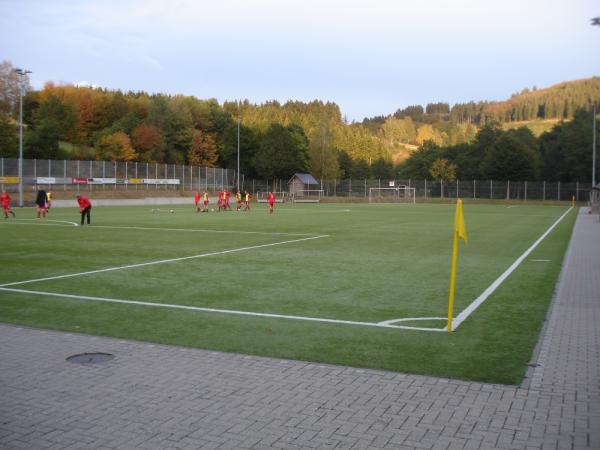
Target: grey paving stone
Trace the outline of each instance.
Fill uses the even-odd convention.
[[[233,448],[256,449],[264,448],[499,449],[600,449],[600,235],[600,226],[596,218],[580,211],[548,318],[532,362],[538,365],[530,370],[523,386],[503,386],[303,362],[272,359],[41,330],[0,324],[0,449],[164,449]],[[112,362],[94,367],[77,366],[64,361],[67,356],[87,351],[105,351],[117,356]]]

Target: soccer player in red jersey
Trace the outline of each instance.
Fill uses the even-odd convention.
[[[274,205],[275,201],[275,197],[273,193],[274,192],[270,192],[267,199],[269,204],[269,212],[270,214],[273,213]]]
[[[46,218],[47,208],[47,196],[46,192],[42,189],[37,190],[36,202],[35,200],[37,211],[37,217],[39,220],[41,215],[44,219]]]
[[[208,212],[208,208],[209,198],[208,194],[206,190],[204,190],[203,195],[203,205],[204,207],[202,211],[204,212]]]
[[[196,191],[195,193],[194,200],[196,208],[196,211],[199,212],[200,210],[200,204],[199,206],[200,199],[200,195],[199,191]]]
[[[246,191],[245,194],[245,211],[250,211],[250,195],[248,191]]]
[[[240,211],[242,206],[242,197],[240,192],[238,191],[236,191],[236,195],[235,193],[237,204],[237,211]]]
[[[225,200],[225,210],[231,210],[230,203],[230,194],[229,190],[228,190],[224,192]]]
[[[81,217],[81,226],[85,225],[84,224],[84,217],[87,217],[87,223],[89,226],[90,222],[90,217],[92,205],[89,199],[81,195],[77,195],[77,201],[79,205]]]
[[[2,194],[0,196],[0,202],[2,203],[2,207],[5,218],[9,218],[8,217],[9,212],[13,217],[17,217],[16,216],[15,214],[10,207],[10,203],[11,199],[9,194],[7,192],[3,191],[2,190]]]

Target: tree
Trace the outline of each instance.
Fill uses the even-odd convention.
[[[122,132],[116,132],[116,133],[105,136],[99,139],[95,147],[97,160],[124,161],[131,161],[136,159],[136,153],[131,144],[129,136]]]
[[[32,159],[56,159],[59,153],[60,126],[55,120],[48,118],[43,118],[34,129],[28,129],[25,134],[24,139],[24,157]]]
[[[450,163],[446,158],[437,158],[431,165],[429,171],[433,179],[448,181],[454,181],[456,178],[456,173],[457,165]]]
[[[218,159],[218,155],[217,148],[214,137],[210,134],[198,130],[193,131],[192,143],[187,155],[188,161],[191,165],[214,167],[214,166]]]
[[[514,130],[510,130],[501,135],[497,141],[492,146],[488,148],[482,162],[481,170],[484,177],[488,179],[518,181],[539,179],[541,166],[541,160],[538,147],[533,145],[519,133]]]
[[[429,169],[435,160],[443,157],[442,149],[431,141],[426,141],[423,146],[413,153],[409,159],[404,162],[399,168],[399,175],[401,178],[426,179],[430,177]]]
[[[337,179],[340,175],[340,170],[337,152],[333,144],[334,136],[332,131],[326,122],[322,121],[312,134],[310,141],[308,153],[313,176],[319,179]]]
[[[353,168],[353,161],[347,152],[342,151],[338,151],[338,163],[340,170],[340,178],[344,179],[345,178],[350,178]]]
[[[131,143],[138,155],[138,160],[142,162],[162,162],[164,157],[164,149],[165,145],[163,136],[157,128],[146,123],[142,123],[133,129],[131,135]]]
[[[393,165],[388,161],[383,158],[379,158],[375,160],[371,166],[371,176],[376,179],[385,179],[390,180],[395,178],[395,171]]]
[[[255,176],[255,171],[253,165],[253,159],[257,151],[258,145],[258,141],[256,135],[252,129],[240,124],[239,142],[240,172],[247,176]],[[220,146],[218,163],[220,167],[237,169],[238,143],[237,123],[230,123],[230,125],[224,130]]]
[[[16,131],[16,125],[10,121],[9,117],[0,111],[0,157],[11,158],[18,157],[19,150],[18,149],[18,141]]]
[[[277,124],[272,124],[263,137],[253,162],[258,176],[266,178],[271,178],[286,179],[292,176],[296,172],[303,172],[308,170],[308,157],[307,153],[308,145],[308,141],[301,128],[295,125],[291,125],[287,127]]]
[[[591,179],[592,155],[592,127],[593,117],[591,112],[581,109],[575,112],[574,119],[570,122],[559,123],[551,130],[540,136],[540,144],[543,161],[543,176],[545,180],[574,181],[587,181]],[[598,129],[596,140],[600,143],[600,133]],[[599,175],[594,178],[599,181]]]
[[[359,159],[354,161],[352,169],[350,174],[350,178],[355,179],[367,179],[371,178],[371,171],[367,161],[363,159]]]
[[[44,120],[52,120],[55,124],[59,133],[59,138],[64,139],[68,134],[68,133],[73,131],[76,120],[75,112],[71,106],[61,101],[56,95],[50,94],[43,100],[39,104],[33,116],[34,126],[38,123]]]

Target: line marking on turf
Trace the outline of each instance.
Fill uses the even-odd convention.
[[[532,262],[549,262],[552,260],[548,259],[531,259]]]
[[[453,320],[453,329],[456,330],[462,322],[463,322],[496,290],[504,281],[527,257],[563,219],[574,207],[569,207],[569,209],[558,218],[533,244],[503,273],[478,297]]]
[[[63,225],[57,225],[63,223],[68,224],[72,226],[78,226],[77,222],[64,221],[60,220],[42,219],[25,219],[17,218],[19,219],[14,219],[10,222],[2,222],[6,224],[21,225],[36,225],[59,226]],[[28,223],[24,223],[21,221],[28,221]],[[52,223],[46,223],[48,222],[54,222]]]
[[[0,287],[13,286],[37,282],[54,280],[93,274],[147,266],[181,261],[200,258],[227,254],[250,250],[263,248],[299,242],[324,238],[329,237],[329,235],[316,236],[292,240],[278,242],[239,248],[188,256],[155,261],[107,268],[83,272],[55,276],[9,283],[2,284]]]
[[[20,293],[34,295],[102,302],[123,304],[162,308],[189,310],[203,312],[217,313],[260,317],[295,320],[325,323],[366,326],[380,328],[386,328],[403,329],[427,331],[435,331],[442,332],[446,329],[426,328],[422,328],[388,324],[384,322],[365,322],[300,316],[253,312],[201,307],[172,304],[157,303],[140,301],[77,295],[40,291],[0,287],[0,291]],[[418,319],[399,319],[402,320],[420,320]]]
[[[314,236],[314,234],[304,233],[267,232],[228,230],[192,229],[171,228],[153,227],[121,226],[98,225],[85,225],[88,227],[98,229],[126,229],[148,231],[169,231],[192,232],[211,233],[234,234],[248,234],[274,236]],[[0,222],[0,224],[25,225],[48,226],[65,226],[59,223],[65,223],[74,226],[78,226],[78,224],[74,222],[53,220],[57,223],[45,223],[49,221],[37,222],[37,219],[14,219],[14,221],[8,222]],[[27,221],[31,221],[31,223],[27,223],[17,222],[20,220]]]

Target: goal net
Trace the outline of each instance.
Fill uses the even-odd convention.
[[[416,189],[411,187],[403,186],[399,186],[397,187],[373,188],[369,188],[369,203],[415,203],[415,195]]]
[[[276,203],[284,203],[287,201],[288,197],[288,193],[286,192],[273,192],[275,199]],[[266,203],[268,200],[269,192],[267,191],[260,191],[256,193],[256,201],[259,203]]]
[[[290,194],[294,203],[319,203],[324,195],[324,190],[297,190]]]

